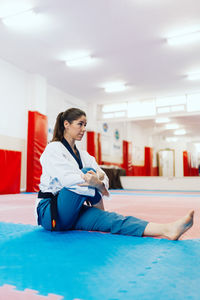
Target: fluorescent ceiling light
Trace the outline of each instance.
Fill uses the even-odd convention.
[[[5,1],[0,1],[0,19],[5,18],[9,16],[13,16],[19,13],[29,10],[33,8],[32,3],[31,5],[30,1],[24,0],[17,1],[7,0],[3,0]]]
[[[170,121],[170,119],[168,118],[158,118],[154,121],[157,123],[166,123]]]
[[[175,35],[167,38],[167,41],[169,45],[178,45],[190,43],[200,40],[200,29],[197,30],[189,32],[186,32],[179,35]]]
[[[200,111],[200,94],[198,93],[196,94],[191,94],[187,96],[187,111],[190,112]]]
[[[67,55],[66,61],[66,65],[70,67],[83,66],[92,64],[95,60],[95,59],[90,56],[90,54],[84,51],[79,51],[77,52],[71,53]]]
[[[179,127],[179,125],[174,123],[169,123],[171,124],[166,124],[165,127],[167,130],[174,129],[178,129]]]
[[[107,112],[111,112],[120,111],[127,110],[127,103],[123,102],[124,103],[118,103],[103,105],[102,110],[105,114]]]
[[[189,73],[187,77],[189,80],[200,80],[200,72],[196,72],[198,73]]]
[[[185,135],[186,134],[186,130],[185,129],[182,129],[174,131],[174,135]]]
[[[126,90],[127,88],[124,82],[120,82],[121,81],[117,82],[110,82],[105,84],[104,87],[105,91],[108,93],[116,92],[120,92]]]
[[[25,11],[19,12],[18,13],[14,15],[10,15],[7,17],[2,18],[2,20],[3,24],[16,30],[20,30],[25,31],[32,29],[39,29],[41,30],[46,24],[46,20],[47,20],[45,16],[41,14],[34,12],[33,8]]]

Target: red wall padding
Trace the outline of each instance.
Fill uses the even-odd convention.
[[[184,176],[189,176],[190,175],[189,168],[189,164],[188,155],[187,151],[183,151],[183,170]]]
[[[153,167],[152,172],[152,176],[159,176],[159,172],[158,167]]]
[[[95,132],[91,131],[87,131],[87,149],[88,153],[96,158],[96,151],[95,136]]]
[[[40,178],[42,171],[39,159],[47,144],[47,137],[48,129],[47,116],[43,115],[36,111],[29,111],[28,114],[28,127],[27,150],[27,192],[37,192],[39,189],[38,184],[39,186]]]
[[[100,133],[97,134],[96,132],[92,131],[88,131],[87,134],[87,151],[88,151],[90,155],[94,156],[99,164],[108,165],[114,165],[125,169],[126,171],[126,175],[129,176],[158,176],[158,167],[153,167],[153,152],[152,148],[149,147],[145,147],[144,152],[145,150],[145,165],[143,166],[136,166],[132,165],[132,143],[124,140],[123,143],[123,163],[113,163],[102,161],[101,148],[101,137]]]
[[[98,150],[98,161],[97,161],[100,166],[102,163],[102,158],[101,143],[101,135],[99,132],[97,135]]]
[[[123,163],[122,165],[125,170],[126,170],[126,174],[127,176],[131,176],[132,174],[132,143],[127,141],[123,140]]]
[[[133,165],[132,168],[132,176],[145,176],[145,167],[143,166],[137,166]]]
[[[20,187],[21,167],[21,152],[17,151],[4,150],[0,150],[0,194],[9,194],[20,193]]]
[[[158,167],[153,167],[153,149],[150,147],[145,147],[144,149],[145,153],[145,157],[144,166],[132,166],[132,176],[158,176]]]
[[[147,176],[151,176],[152,174],[153,157],[152,148],[148,147],[147,147],[145,147],[145,175]]]
[[[93,131],[87,131],[87,150],[90,155],[94,156],[98,164],[101,164],[102,162],[101,144],[101,134]]]
[[[191,162],[190,164],[189,156],[187,151],[183,151],[183,170],[184,176],[199,176],[199,172],[198,168],[191,167]]]

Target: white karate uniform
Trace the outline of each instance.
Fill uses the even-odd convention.
[[[84,187],[77,185],[85,182],[81,175],[83,175],[76,160],[72,155],[62,143],[58,141],[59,142],[52,142],[47,145],[43,153],[40,158],[40,160],[42,167],[42,173],[39,187],[42,192],[50,192],[55,195],[58,191],[65,187],[74,192],[81,195],[90,196],[95,196],[95,189],[91,187]],[[107,190],[109,186],[109,182],[108,178],[103,170],[101,170],[93,156],[89,155],[87,151],[79,150],[80,155],[83,167],[89,167],[94,168],[97,172],[98,168],[99,170],[104,173],[104,178],[103,182]],[[108,197],[103,196],[104,199],[110,199],[110,194]]]
[[[61,201],[60,200],[59,214],[61,217],[58,221],[58,230],[66,230],[70,229],[77,230],[97,231],[110,232],[116,234],[142,236],[145,228],[148,222],[130,216],[126,217],[118,214],[87,206],[77,207],[81,203],[81,199],[75,199],[81,197],[74,197],[76,203],[75,206],[71,205],[72,200],[73,198],[67,190],[63,190],[62,197],[67,197]],[[78,194],[85,196],[95,196],[95,189],[90,187],[82,187],[77,185],[83,182],[82,173],[77,162],[73,156],[61,142],[51,142],[46,148],[40,159],[42,167],[42,173],[40,186],[41,192],[50,192],[54,194],[65,187],[70,190]],[[44,199],[42,205],[38,207],[38,216],[39,224],[48,230],[52,230],[50,203],[48,199]],[[100,169],[94,158],[87,153],[87,151],[80,151],[80,156],[82,161],[83,167],[90,167],[96,170]],[[103,182],[108,190],[108,178],[104,172],[105,176]],[[77,215],[77,210],[79,210],[80,215]],[[86,201],[83,196],[82,202]]]

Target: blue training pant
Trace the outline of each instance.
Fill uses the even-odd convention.
[[[59,193],[57,200],[58,217],[57,220],[56,230],[60,231],[71,230],[77,230],[96,231],[109,232],[114,234],[118,234],[134,236],[142,236],[148,222],[131,216],[123,216],[119,214],[112,212],[104,211],[94,207],[90,206],[84,204],[85,201],[89,201],[93,205],[97,203],[101,200],[101,196],[96,189],[94,197],[80,195],[71,191],[64,187]],[[51,220],[50,203],[50,199],[42,199],[39,203],[37,208],[38,218],[38,224],[43,226],[47,230],[51,230]],[[86,173],[88,169],[82,171]]]
[[[96,204],[95,198],[93,203],[91,197],[89,197],[77,194],[65,188],[63,188],[59,193],[57,200],[58,212],[57,226],[57,230],[61,231],[66,230],[78,230],[95,231],[110,232],[114,234],[130,235],[135,236],[142,236],[146,226],[147,226],[148,222],[142,220],[134,217],[130,216],[125,217],[119,214],[112,212],[104,211],[94,207],[85,205],[84,204],[85,200],[89,200],[91,204]],[[50,199],[42,199],[39,204],[37,209],[38,215],[38,223],[48,230],[51,230],[51,222],[50,203]]]

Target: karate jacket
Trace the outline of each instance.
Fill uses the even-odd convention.
[[[50,192],[54,194],[54,195],[58,192],[63,188],[67,188],[75,193],[87,196],[95,196],[95,189],[91,187],[82,187],[78,185],[85,182],[81,175],[83,174],[79,168],[77,161],[75,159],[62,143],[58,141],[55,141],[48,144],[40,158],[40,162],[42,166],[42,173],[39,187],[42,192]],[[89,167],[94,168],[97,172],[98,168],[99,170],[104,173],[104,178],[103,182],[107,190],[109,186],[109,182],[108,178],[103,170],[101,170],[96,161],[94,157],[90,155],[87,151],[83,150],[79,150],[80,155],[83,167]],[[105,198],[109,199],[110,196],[103,196],[104,200]]]

